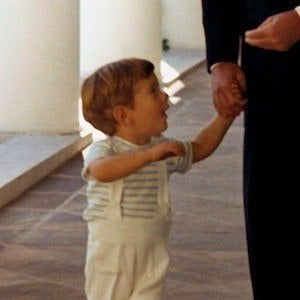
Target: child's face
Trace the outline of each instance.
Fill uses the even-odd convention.
[[[167,129],[167,116],[165,112],[169,107],[168,101],[169,97],[166,93],[161,90],[156,76],[153,72],[151,76],[146,79],[142,79],[138,81],[135,87],[134,101],[134,105],[131,111],[131,115],[134,120],[135,128],[136,133],[142,138],[144,138],[148,143],[152,136],[159,134]]]

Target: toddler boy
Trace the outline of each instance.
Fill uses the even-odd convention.
[[[168,189],[168,178],[173,172],[184,173],[190,169],[192,164],[210,156],[220,143],[233,121],[233,118],[225,119],[218,115],[204,128],[192,142],[180,142],[166,138],[162,134],[167,128],[168,95],[161,90],[151,62],[141,59],[131,58],[117,61],[103,66],[85,80],[82,89],[83,114],[86,120],[99,130],[108,135],[107,139],[93,143],[84,164],[83,175],[88,182],[87,194],[88,205],[84,212],[84,217],[88,222],[88,241],[85,273],[86,277],[86,295],[89,300],[121,299],[156,300],[162,298],[165,276],[169,263],[168,246],[168,235],[170,223],[170,205]]]

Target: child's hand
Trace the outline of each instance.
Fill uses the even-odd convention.
[[[241,89],[237,82],[233,83],[232,83],[230,87],[231,87],[231,91],[235,97],[239,99],[238,103],[239,103],[242,107],[243,103],[244,105],[247,99],[245,97],[245,92],[242,90]]]
[[[231,87],[231,91],[234,96],[235,101],[232,104],[237,107],[238,107],[243,110],[245,109],[245,104],[246,106],[247,100],[243,92],[237,83],[232,83],[230,87]]]
[[[156,162],[167,158],[173,156],[183,156],[185,155],[185,151],[184,147],[182,143],[176,142],[165,142],[153,146],[151,147],[147,150],[151,157],[151,161]]]

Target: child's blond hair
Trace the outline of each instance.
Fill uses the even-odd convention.
[[[81,93],[82,99],[83,117],[97,129],[110,136],[114,135],[117,129],[117,123],[112,114],[112,109],[117,105],[123,105],[129,107],[133,107],[134,103],[134,88],[138,80],[148,78],[154,70],[154,65],[147,60],[135,58],[128,58],[107,64],[100,68],[86,79],[83,84]]]

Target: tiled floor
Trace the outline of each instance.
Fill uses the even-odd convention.
[[[217,151],[209,158],[193,166],[192,170],[184,175],[174,175],[170,183],[174,214],[174,220],[170,238],[171,246],[171,262],[164,299],[179,300],[248,300],[252,299],[246,252],[241,182],[242,164],[242,117],[238,117]],[[0,210],[0,300],[26,299],[31,300],[51,300],[84,299],[84,266],[87,232],[85,223],[80,216],[86,204],[85,190],[86,184],[81,178],[82,156],[77,155],[32,188],[25,194]],[[191,139],[213,115],[213,109],[210,98],[210,83],[205,68],[201,67],[182,79],[185,86],[176,96],[179,102],[169,110],[169,128],[167,132],[169,136],[187,140]]]
[[[167,85],[171,83],[176,79],[177,79],[180,74],[183,74],[188,71],[189,72],[191,68],[197,67],[201,63],[205,60],[205,49],[195,48],[180,48],[174,49],[172,48],[166,52],[163,52],[163,56],[162,58],[160,71],[162,76],[162,82]]]

